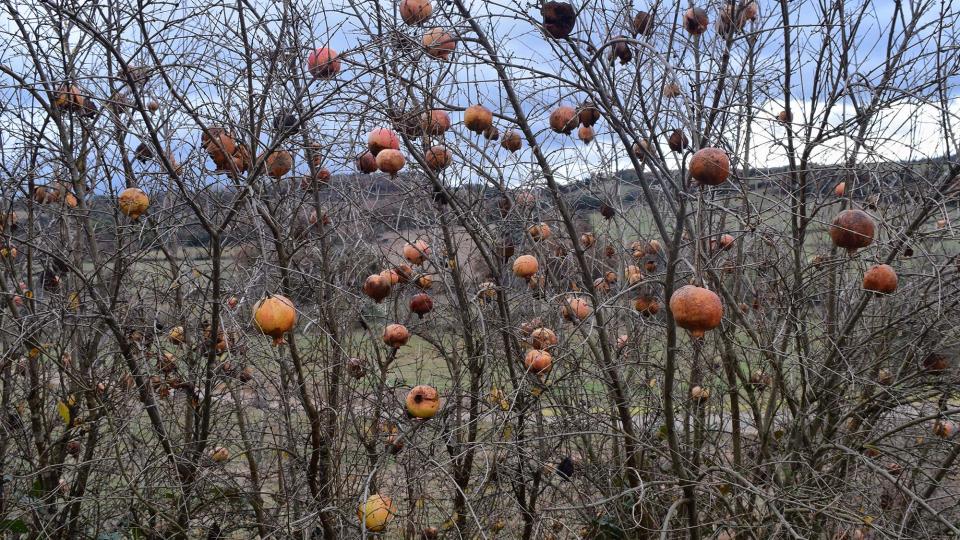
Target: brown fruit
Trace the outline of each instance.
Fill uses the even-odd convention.
[[[435,136],[442,136],[451,126],[451,121],[447,112],[442,110],[434,109],[423,114],[422,123],[422,129],[424,133]]]
[[[628,44],[623,36],[617,36],[612,39],[616,41],[608,48],[608,61],[611,66],[615,65],[616,60],[620,61],[621,65],[627,65],[633,58],[633,53]]]
[[[492,126],[493,116],[491,111],[482,105],[471,105],[465,110],[463,122],[466,128],[474,133],[481,134]]]
[[[686,285],[674,291],[670,299],[669,308],[678,326],[688,330],[693,337],[702,337],[706,331],[711,330],[720,325],[723,313],[723,307],[719,296],[710,290],[692,285]]]
[[[527,231],[528,233],[534,241],[540,241],[545,240],[551,237],[552,233],[551,229],[548,224],[544,223],[541,223],[530,226]]]
[[[933,352],[924,357],[922,363],[923,369],[928,373],[937,375],[946,372],[950,367],[950,361],[946,356],[939,353]]]
[[[834,191],[834,195],[837,197],[843,197],[845,194],[845,190],[846,186],[845,182],[840,182],[835,186]]]
[[[563,39],[570,35],[576,22],[577,15],[574,9],[570,4],[565,2],[550,1],[543,4],[541,8],[541,14],[543,18],[543,25],[547,35],[555,39]]]
[[[409,305],[410,310],[418,315],[421,320],[424,315],[433,310],[433,302],[430,296],[424,293],[420,293],[411,298]]]
[[[428,168],[434,171],[439,171],[449,166],[452,161],[452,154],[449,149],[442,145],[436,145],[432,147],[425,153],[424,158]]]
[[[656,315],[659,311],[660,306],[658,300],[652,296],[644,295],[637,298],[634,303],[635,310],[644,316],[651,316]]]
[[[590,144],[594,140],[595,136],[595,132],[593,128],[589,126],[581,126],[578,130],[578,138],[585,144]]]
[[[426,33],[422,39],[422,44],[426,51],[427,55],[440,60],[447,60],[456,47],[457,43],[457,39],[448,32],[441,28],[433,28]]]
[[[254,323],[261,332],[273,338],[274,345],[284,344],[283,336],[294,327],[297,319],[296,310],[292,301],[283,295],[272,295],[260,300],[254,307]]]
[[[530,342],[534,349],[541,349],[545,350],[558,344],[558,338],[554,331],[545,327],[539,327],[530,332]]]
[[[357,158],[356,163],[358,171],[364,174],[370,174],[377,171],[377,167],[376,158],[370,151],[365,152]]]
[[[498,128],[492,125],[484,131],[483,134],[484,138],[491,141],[495,141],[499,139],[500,135]]]
[[[634,37],[641,35],[648,36],[652,35],[654,29],[653,18],[647,11],[638,11],[634,17],[631,25]]]
[[[863,278],[863,288],[873,292],[885,294],[890,294],[896,291],[898,284],[898,276],[891,266],[884,264],[880,264],[872,267],[866,272]]]
[[[405,166],[405,159],[402,153],[399,150],[387,149],[377,153],[376,160],[377,167],[380,171],[388,174],[394,176]]]
[[[590,304],[586,299],[579,297],[573,297],[563,301],[561,308],[561,314],[563,318],[571,322],[578,321],[582,321],[588,318],[592,312],[592,308]]]
[[[589,249],[595,245],[596,241],[596,236],[591,232],[586,232],[580,235],[580,243],[583,249]]]
[[[121,211],[135,221],[149,208],[149,199],[145,193],[138,188],[132,187],[126,189],[121,192],[118,198],[118,206]]]
[[[436,414],[440,407],[440,398],[436,389],[427,385],[419,385],[410,390],[406,398],[406,405],[408,413],[413,417],[417,418],[426,419],[432,418]]]
[[[552,111],[549,118],[549,123],[551,128],[554,132],[568,135],[576,128],[579,121],[576,110],[573,107],[562,105]]]
[[[858,249],[869,246],[873,241],[875,233],[875,225],[873,220],[866,212],[856,209],[849,209],[841,212],[836,216],[831,224],[829,232],[835,246],[847,249],[852,253]]]
[[[521,278],[528,279],[536,274],[539,268],[537,259],[531,255],[521,255],[515,259],[512,268],[515,275]]]
[[[544,374],[550,371],[552,364],[552,356],[548,351],[536,349],[532,349],[525,354],[524,363],[528,371],[530,371],[536,374]]]
[[[514,130],[507,130],[503,135],[500,142],[502,147],[512,153],[518,151],[522,146],[522,139],[519,133]]]
[[[937,420],[934,424],[932,430],[935,436],[945,439],[949,439],[956,430],[956,425],[952,422],[948,420]]]
[[[696,152],[691,159],[689,168],[691,177],[701,184],[714,186],[721,184],[726,181],[729,175],[730,165],[729,159],[727,154],[723,149],[709,147],[711,148],[704,148]],[[674,146],[671,142],[671,150]]]
[[[699,386],[693,386],[690,391],[690,399],[696,402],[700,402],[708,400],[711,394],[710,390],[707,388]]]
[[[782,110],[777,116],[778,121],[785,124],[792,122],[793,118],[792,113],[785,110]]]
[[[670,99],[680,97],[682,93],[680,86],[675,82],[664,83],[662,93],[664,97]]]
[[[592,101],[584,101],[580,106],[577,112],[577,116],[580,124],[584,126],[591,127],[600,119],[601,115],[599,110]]]
[[[732,248],[735,242],[735,238],[729,234],[723,234],[720,238],[718,243],[721,250],[728,250]]]
[[[405,244],[402,251],[404,258],[414,265],[422,265],[431,251],[426,241],[420,239],[413,243],[409,243]]]
[[[293,160],[292,156],[288,151],[278,150],[270,153],[266,160],[266,164],[268,173],[273,178],[278,179],[287,174],[293,168]]]
[[[692,35],[700,35],[707,31],[709,24],[709,19],[707,13],[704,9],[696,7],[692,7],[685,12],[683,20],[684,28]]]
[[[398,348],[406,344],[411,336],[405,325],[393,323],[386,326],[383,333],[383,339],[384,343],[393,348]]]
[[[417,25],[421,24],[429,19],[433,11],[433,7],[430,0],[401,0],[399,10],[401,17],[405,24],[410,25]]]
[[[360,379],[364,377],[366,373],[365,367],[365,363],[362,359],[356,358],[349,358],[346,363],[346,369],[348,374],[355,379]]]
[[[377,303],[388,297],[391,291],[391,286],[390,279],[380,274],[374,274],[367,277],[362,288],[363,292]]]
[[[432,286],[432,278],[427,274],[423,274],[418,276],[414,281],[414,284],[419,288],[423,290],[429,290]]]
[[[668,145],[671,150],[675,152],[679,152],[687,148],[689,144],[689,142],[685,134],[680,129],[672,131],[668,139]]]

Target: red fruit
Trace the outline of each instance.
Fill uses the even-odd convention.
[[[337,52],[330,48],[326,47],[321,47],[310,53],[307,63],[311,75],[316,78],[331,78],[337,75],[341,68],[341,61],[339,60]]]
[[[870,291],[885,294],[890,294],[896,291],[898,284],[898,276],[891,266],[884,264],[880,264],[872,267],[865,273],[863,280],[863,288]]]
[[[849,209],[841,212],[834,218],[829,230],[832,241],[837,247],[846,248],[852,253],[858,249],[869,246],[873,241],[875,233],[875,225],[871,217],[860,209]]]
[[[418,315],[422,319],[424,315],[433,310],[433,302],[430,296],[424,293],[420,293],[411,298],[409,305],[410,310]]]
[[[729,175],[730,162],[726,152],[718,148],[703,148],[695,153],[691,159],[690,164],[690,176],[701,184],[714,186],[721,184],[726,181]],[[673,148],[672,142],[670,147]]]
[[[373,156],[377,156],[381,151],[386,149],[399,150],[400,146],[400,142],[395,132],[387,128],[379,127],[372,130],[368,135],[368,149]]]
[[[357,169],[364,174],[370,174],[377,171],[376,157],[369,151],[364,153],[356,159]]]

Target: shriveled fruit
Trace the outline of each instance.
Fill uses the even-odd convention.
[[[554,1],[550,1],[543,4],[541,11],[544,29],[549,36],[555,39],[563,39],[570,35],[575,25],[577,14],[573,7],[569,3]]]
[[[652,35],[654,29],[653,18],[647,11],[638,11],[632,20],[631,29],[635,37],[641,35],[647,36]]]
[[[552,356],[548,351],[537,349],[532,349],[525,354],[524,363],[528,371],[538,374],[544,374],[550,371],[552,364]]]
[[[357,158],[356,163],[358,171],[364,174],[370,174],[377,171],[376,157],[371,152],[367,151],[362,154]]]
[[[293,168],[293,160],[292,156],[289,152],[282,150],[278,150],[270,153],[266,160],[267,171],[270,176],[277,179],[282,177],[288,173]]]
[[[707,31],[709,24],[709,19],[707,13],[704,9],[697,7],[690,7],[685,13],[683,19],[684,28],[692,35],[700,35]]]
[[[573,107],[562,105],[552,111],[549,118],[549,123],[552,130],[557,133],[569,134],[576,128],[579,121],[577,113]]]
[[[675,152],[679,152],[687,148],[689,144],[689,142],[685,134],[681,130],[677,129],[672,132],[668,138],[668,145],[671,150]]]
[[[522,139],[519,133],[513,130],[507,130],[503,135],[500,142],[502,147],[512,153],[518,151],[522,146]]]
[[[578,130],[578,138],[585,144],[590,144],[594,140],[595,136],[595,132],[593,128],[589,126],[580,126]]]
[[[417,265],[422,265],[431,251],[426,241],[421,239],[413,243],[409,243],[405,244],[402,251],[404,258],[412,264]]]
[[[457,44],[457,40],[452,34],[441,28],[433,28],[423,35],[422,44],[428,55],[436,59],[443,60],[447,60],[455,49]]]
[[[558,338],[554,331],[545,327],[537,327],[530,334],[530,342],[534,349],[547,349],[558,344]]]
[[[452,154],[446,146],[440,145],[436,145],[427,150],[424,156],[424,159],[427,165],[431,170],[438,171],[443,169],[450,165],[452,161]]]

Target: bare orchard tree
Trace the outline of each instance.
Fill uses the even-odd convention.
[[[960,367],[960,261],[958,255],[960,16],[949,1],[847,2],[720,0],[702,3],[424,1],[251,2],[5,2],[0,31],[0,299],[0,533],[6,538],[791,538],[947,538],[960,534]]]

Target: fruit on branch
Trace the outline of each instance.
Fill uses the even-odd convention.
[[[525,207],[533,206],[536,203],[537,199],[535,192],[528,190],[523,190],[517,192],[515,196],[515,200],[518,205]]]
[[[580,239],[580,244],[584,250],[589,249],[595,245],[596,241],[595,235],[591,232],[586,232],[581,234]]]
[[[600,213],[604,218],[608,220],[613,218],[616,214],[616,210],[611,206],[607,204],[603,204],[600,209]]]
[[[294,327],[297,319],[296,310],[292,301],[283,295],[269,295],[254,306],[254,323],[262,333],[273,338],[273,345],[279,345],[284,343],[283,335]]]
[[[356,164],[358,171],[364,174],[370,174],[377,171],[377,167],[376,158],[371,152],[367,151],[360,155],[356,160]]]
[[[935,436],[945,439],[949,439],[956,430],[956,425],[952,422],[948,420],[937,420],[934,424],[932,430]]]
[[[177,370],[177,365],[176,358],[171,352],[161,352],[157,358],[157,368],[165,374],[169,374]]]
[[[561,314],[564,319],[573,322],[582,321],[588,318],[592,312],[592,308],[588,300],[578,296],[563,300],[561,308]]]
[[[413,271],[409,265],[404,264],[397,266],[393,269],[396,274],[398,283],[407,283],[411,281],[413,277]]]
[[[628,265],[624,271],[624,275],[625,279],[630,286],[634,285],[641,282],[643,277],[640,269],[635,265]]]
[[[85,105],[86,99],[82,94],[78,86],[63,83],[55,93],[54,104],[58,107],[70,111],[81,111]]]
[[[430,275],[426,274],[421,274],[414,280],[414,284],[419,288],[423,290],[429,290],[432,286],[432,279]]]
[[[544,374],[550,371],[552,364],[552,356],[548,351],[537,349],[531,349],[525,354],[524,363],[528,371],[530,371],[536,374]]]
[[[417,314],[420,319],[422,319],[424,315],[433,310],[433,302],[430,296],[425,293],[420,293],[410,298],[409,307],[412,312]]]
[[[168,339],[171,343],[179,345],[184,343],[185,339],[185,335],[183,326],[178,326],[173,327],[168,334]]]
[[[922,359],[922,367],[927,373],[937,375],[944,373],[950,368],[950,361],[947,356],[935,352],[931,352]]]
[[[557,39],[563,39],[570,35],[575,25],[577,15],[574,9],[569,3],[554,1],[550,1],[543,4],[541,8],[541,13],[543,20],[543,26],[548,36]]]
[[[217,447],[212,450],[210,455],[211,459],[216,463],[220,463],[224,462],[228,460],[230,456],[229,450],[224,447]]]
[[[503,135],[500,143],[502,147],[512,153],[518,151],[522,146],[522,139],[519,133],[514,130],[507,130]]]
[[[569,135],[577,126],[579,122],[578,116],[576,111],[572,106],[561,105],[552,111],[549,117],[549,123],[551,128],[554,132]]]
[[[777,118],[779,122],[784,124],[791,123],[793,119],[792,113],[785,110],[778,113]]]
[[[685,12],[683,20],[684,28],[692,35],[701,35],[708,29],[709,23],[709,19],[707,13],[704,9],[697,7],[691,7]]]
[[[738,31],[742,32],[748,22],[757,20],[759,13],[759,8],[756,2],[752,1],[747,1],[735,6],[729,3],[725,3],[720,13],[720,17],[717,22],[717,29],[720,34],[726,33],[735,28]],[[734,26],[734,19],[736,19],[736,23]]]
[[[653,316],[659,312],[660,305],[657,299],[648,295],[641,295],[635,300],[634,305],[635,309],[643,316]]]
[[[434,171],[439,171],[449,166],[452,161],[452,154],[446,146],[440,145],[435,145],[426,151],[424,158],[428,168]]]
[[[695,402],[702,402],[708,400],[711,394],[710,389],[699,386],[693,386],[690,391],[690,398]]]
[[[481,134],[492,126],[493,116],[491,111],[482,105],[471,105],[465,110],[463,122],[466,128],[474,133]]]
[[[599,110],[592,101],[586,100],[580,106],[577,112],[577,116],[579,123],[585,126],[591,127],[597,123],[601,116]]]
[[[844,182],[840,182],[835,186],[834,191],[834,195],[837,197],[842,197],[845,195],[846,183]]]
[[[539,268],[538,260],[533,255],[521,255],[515,259],[512,268],[515,275],[524,279],[528,279],[536,274]]]
[[[849,209],[841,212],[835,217],[830,226],[829,233],[835,246],[847,249],[852,254],[858,249],[869,246],[874,241],[875,227],[873,219],[864,211],[857,209]]]
[[[680,86],[675,82],[670,82],[664,84],[662,92],[663,97],[670,99],[680,97],[682,93]]]
[[[648,36],[652,35],[654,30],[653,17],[648,12],[640,10],[636,14],[632,20],[631,27],[634,37],[641,35]]]
[[[406,327],[401,324],[393,323],[386,326],[383,333],[383,339],[384,343],[393,348],[398,348],[406,344],[410,337],[410,333]]]
[[[456,47],[457,43],[457,39],[447,31],[441,28],[433,28],[425,33],[422,39],[422,44],[426,51],[426,54],[436,59],[443,60],[447,60]]]
[[[283,111],[274,118],[274,130],[281,132],[292,131],[297,127],[299,120],[296,114]]]
[[[442,110],[434,109],[424,113],[422,119],[422,129],[424,133],[435,136],[441,136],[451,127],[451,121],[448,113]]]
[[[435,540],[439,538],[439,529],[436,527],[426,527],[421,530],[420,540]]]
[[[387,128],[379,127],[374,129],[368,134],[367,141],[368,150],[373,156],[377,156],[381,151],[390,149],[395,150],[399,150],[400,146],[400,142],[398,137],[395,132]]]
[[[410,25],[418,25],[427,21],[431,16],[433,12],[433,7],[430,0],[401,0],[399,10],[401,17],[405,24]]]
[[[399,284],[400,277],[398,273],[395,269],[385,269],[378,274],[386,280],[392,286]]]
[[[390,175],[393,177],[405,166],[405,159],[402,153],[398,150],[390,149],[380,151],[376,156],[376,161],[377,167],[380,171]]]
[[[531,331],[529,337],[530,343],[534,349],[539,349],[546,350],[558,344],[558,338],[554,331],[545,327],[539,327]]]
[[[498,128],[492,125],[484,131],[483,134],[484,138],[491,141],[495,141],[499,139],[500,135]]]
[[[726,181],[729,175],[730,163],[727,153],[723,150],[718,148],[708,147],[697,151],[691,159],[689,167],[691,177],[702,185],[709,185],[713,186],[721,184]]]
[[[346,361],[346,369],[348,374],[355,379],[360,379],[364,377],[366,373],[365,362],[361,359],[353,357]]]
[[[705,332],[713,329],[719,326],[723,315],[723,307],[719,295],[705,288],[692,285],[686,285],[673,292],[669,303],[669,307],[677,325],[689,331],[692,336],[696,338],[703,336]]]
[[[381,303],[391,293],[391,286],[390,279],[380,274],[374,274],[367,277],[362,287],[363,292],[377,303]]]
[[[57,204],[62,203],[67,206],[73,208],[77,207],[78,203],[77,199],[70,191],[64,183],[60,182],[56,182],[47,186],[36,186],[33,197],[35,201],[41,204]]]
[[[527,231],[528,233],[534,241],[540,241],[548,239],[552,236],[552,231],[548,224],[544,223],[538,223],[530,226]]]
[[[771,376],[760,369],[756,369],[751,373],[750,380],[750,384],[757,390],[762,392],[767,387],[771,385],[773,381]]]
[[[594,140],[595,136],[595,132],[593,127],[587,126],[580,126],[578,130],[578,138],[585,144],[590,144]]]
[[[878,372],[876,378],[877,382],[881,385],[886,386],[893,384],[895,377],[892,372],[885,368],[881,368]]]
[[[328,47],[320,47],[310,53],[307,60],[308,70],[314,78],[328,79],[334,77],[340,72],[341,66],[341,62],[336,51]]]
[[[293,159],[291,154],[284,150],[275,150],[268,155],[266,159],[267,173],[273,178],[278,179],[289,173],[293,166]]]
[[[420,239],[415,242],[405,244],[402,250],[402,253],[405,259],[414,265],[422,265],[431,251],[428,244],[425,240]]]
[[[138,188],[132,187],[123,190],[118,197],[118,206],[121,211],[135,221],[149,208],[149,199],[145,193]]]
[[[141,163],[145,163],[153,159],[154,155],[152,148],[144,142],[140,142],[136,148],[134,155],[135,159]]]
[[[426,419],[432,418],[438,412],[441,403],[439,395],[436,389],[427,385],[419,385],[410,390],[406,397],[406,405],[408,413],[413,417],[417,418]]]
[[[381,532],[385,530],[389,522],[398,512],[396,505],[389,498],[379,494],[373,494],[364,502],[359,505],[357,514],[363,528],[371,532]]]
[[[872,267],[864,274],[863,281],[863,289],[877,293],[886,294],[890,294],[896,291],[898,284],[898,276],[892,267],[886,264],[879,264]]]
[[[720,249],[724,250],[728,250],[732,248],[735,242],[735,238],[729,234],[723,234],[720,238],[718,243]]]
[[[679,152],[685,149],[689,146],[689,142],[685,134],[681,130],[677,129],[672,131],[668,139],[668,147],[675,152]]]
[[[633,58],[633,53],[624,36],[617,36],[612,39],[616,41],[609,47],[608,54],[608,61],[611,66],[615,65],[616,60],[620,61],[621,65],[627,65]]]

